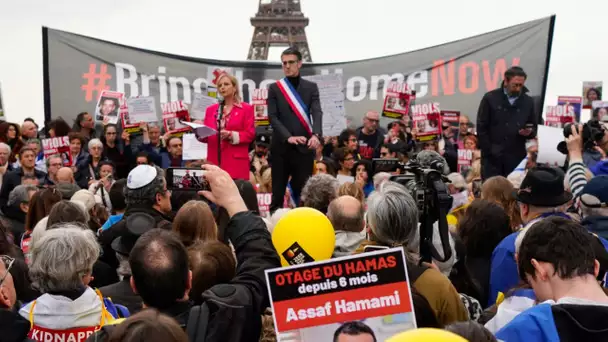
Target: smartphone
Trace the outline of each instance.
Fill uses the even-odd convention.
[[[472,188],[473,194],[475,198],[481,198],[482,185],[482,181],[481,179],[477,179],[472,181]]]
[[[179,190],[184,191],[192,191],[209,190],[209,186],[204,177],[204,170],[197,168],[168,168],[165,173],[167,188],[173,191]]]

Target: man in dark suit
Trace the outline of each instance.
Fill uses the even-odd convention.
[[[302,64],[302,57],[300,52],[293,48],[289,48],[282,52],[281,59],[284,73],[286,77],[269,86],[268,97],[268,115],[273,131],[271,150],[273,158],[271,171],[272,175],[272,202],[270,208],[271,212],[283,206],[285,190],[291,175],[290,183],[292,194],[297,202],[301,191],[308,178],[312,175],[314,162],[315,150],[322,140],[322,113],[320,103],[318,86],[314,83],[301,78],[300,71]]]
[[[525,93],[529,91],[524,85],[527,75],[521,67],[514,66],[505,71],[503,85],[499,88],[485,94],[480,103],[477,119],[477,130],[482,160],[482,176],[484,180],[493,176],[501,175],[506,177],[527,155],[525,144],[527,139],[533,139],[536,135],[538,118],[535,112],[533,99]]]

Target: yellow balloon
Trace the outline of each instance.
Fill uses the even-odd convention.
[[[272,234],[272,242],[280,257],[283,266],[330,259],[333,253],[335,244],[335,233],[332,225],[328,218],[321,212],[312,208],[303,207],[288,211],[279,221],[274,228]]]
[[[465,338],[448,331],[434,328],[420,328],[403,332],[393,336],[385,341],[390,342],[468,342]]]

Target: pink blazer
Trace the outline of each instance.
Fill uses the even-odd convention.
[[[233,131],[233,142],[226,140],[221,140],[221,168],[230,174],[233,179],[249,179],[249,173],[250,165],[248,149],[249,145],[255,138],[255,124],[253,107],[246,103],[242,102],[238,105],[234,105],[226,122],[224,130]],[[218,136],[214,135],[205,139],[208,145],[208,162],[217,165],[218,161],[217,155],[218,141]],[[217,129],[217,115],[219,104],[215,104],[207,108],[204,123],[206,126]]]

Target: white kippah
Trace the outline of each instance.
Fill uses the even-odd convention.
[[[127,184],[128,189],[138,189],[147,185],[151,183],[157,175],[157,171],[155,167],[148,165],[139,165],[132,170],[128,173]]]

